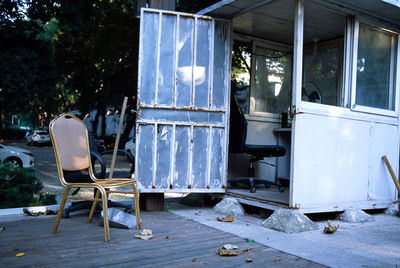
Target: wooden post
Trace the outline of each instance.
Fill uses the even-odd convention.
[[[400,185],[394,172],[385,154],[383,157],[382,155],[382,158],[386,165],[393,180],[399,193],[400,193]]]
[[[123,105],[122,107],[119,124],[117,134],[112,158],[110,171],[109,178],[112,178],[115,165],[116,157],[117,156],[119,143],[120,135],[124,119],[125,113],[126,108],[127,104],[128,97],[124,97]]]

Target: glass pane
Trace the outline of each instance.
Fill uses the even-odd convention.
[[[215,21],[214,38],[214,48],[213,71],[212,100],[212,109],[223,109],[225,106],[225,99],[227,86],[226,85],[226,76],[228,60],[228,48],[227,50],[228,44],[227,39],[228,37],[229,23],[219,21]]]
[[[177,106],[191,106],[192,90],[192,81],[193,71],[192,67],[193,51],[193,35],[194,19],[182,17],[180,20],[179,28],[178,55],[177,85],[177,91],[176,100]]]
[[[346,22],[346,16],[315,4],[309,1],[305,1],[304,42],[303,75],[302,101],[306,101],[311,102],[337,106],[341,105],[342,79],[342,69],[344,41]]]
[[[145,189],[151,189],[153,180],[153,169],[154,137],[154,133],[155,129],[154,125],[139,125],[138,141],[138,152],[137,156],[138,162],[138,168],[136,175],[138,176],[138,180]]]
[[[153,68],[157,65],[157,49],[159,21],[159,15],[156,13],[145,13],[143,20],[143,32],[147,32],[145,35],[141,35],[142,39],[142,51],[141,60],[140,99],[141,105],[146,105],[144,104],[153,105],[154,104],[155,90],[156,78],[156,74],[157,68]]]
[[[195,89],[195,107],[202,108],[208,108],[209,102],[209,94],[210,80],[209,73],[210,59],[211,35],[212,25],[211,21],[207,20],[197,19],[197,25],[196,60],[194,69]]]
[[[395,66],[395,47],[397,46],[392,47],[392,40],[394,35],[384,31],[361,24],[360,23],[359,34],[357,65],[356,96],[356,104],[377,108],[392,110],[394,110],[395,90],[394,86]]]
[[[208,128],[200,127],[194,127],[193,130],[192,158],[192,182],[191,189],[205,189],[207,185],[208,165],[208,152],[209,148],[208,144],[209,130]]]
[[[188,187],[189,167],[190,143],[191,138],[190,135],[190,127],[176,126],[174,152],[175,156],[173,186],[174,189],[182,189]]]
[[[159,64],[158,79],[158,104],[172,106],[173,102],[175,81],[175,68],[171,67],[175,65],[176,33],[176,26],[177,20],[175,16],[164,15],[162,18],[161,40]],[[152,51],[155,55],[154,51]]]
[[[254,102],[256,112],[280,113],[284,111],[288,111],[290,103],[290,89],[291,79],[292,55],[288,53],[271,50],[257,45],[254,56],[256,57],[255,64],[255,71],[254,84],[252,87],[251,102]]]

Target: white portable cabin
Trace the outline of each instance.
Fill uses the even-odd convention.
[[[306,213],[339,211],[351,206],[366,209],[385,208],[397,199],[398,194],[388,171],[381,158],[386,154],[397,176],[399,164],[400,0],[223,0],[195,15],[150,9],[142,9],[139,59],[137,132],[136,137],[136,175],[141,193],[180,192],[227,193],[236,197],[243,203],[269,209],[280,207],[294,208]],[[246,175],[248,164],[247,156],[228,154],[232,59],[232,46],[239,48],[248,70],[236,75],[241,81],[235,84],[235,91],[248,122],[247,143],[271,145],[282,144],[288,150],[284,157],[267,159],[256,166],[256,176],[283,182],[288,188],[282,193],[274,189],[257,188],[256,194],[244,189],[229,189],[227,179]],[[290,113],[288,125],[282,128],[281,116],[284,111]]]

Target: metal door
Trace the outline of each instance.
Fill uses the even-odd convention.
[[[136,124],[136,176],[141,192],[224,192],[226,187],[227,167],[227,149],[230,89],[231,25],[229,21],[214,19],[210,17],[151,9],[142,9],[141,13],[138,86],[138,112]]]

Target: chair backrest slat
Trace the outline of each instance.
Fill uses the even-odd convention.
[[[88,168],[90,164],[89,158],[90,152],[88,146],[88,138],[87,131],[86,127],[83,122],[73,117],[66,114],[55,120],[51,127],[50,131],[52,131],[55,139],[55,144],[58,148],[62,169],[66,171],[73,171],[82,170]]]

